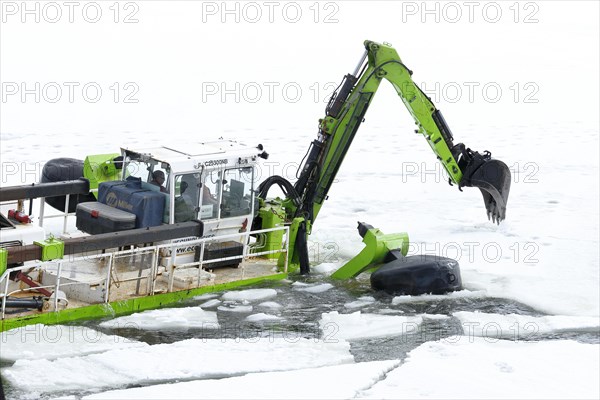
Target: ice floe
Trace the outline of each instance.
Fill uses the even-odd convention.
[[[241,302],[245,300],[249,302],[265,300],[277,296],[277,291],[274,289],[266,288],[264,289],[250,289],[238,291],[232,291],[224,293],[220,300],[227,301],[236,301]]]
[[[97,354],[49,360],[18,360],[11,366],[3,369],[3,378],[21,390],[51,392],[82,389],[90,390],[96,388],[114,388],[137,384],[162,383],[179,379],[202,379],[238,375],[253,372],[277,371],[352,363],[354,359],[350,352],[350,344],[342,340],[329,342],[300,338],[267,338],[227,339],[191,339],[170,344],[162,344],[138,348],[128,348],[108,351]],[[36,370],[35,379],[31,379],[31,372]]]
[[[360,391],[368,388],[378,381],[384,378],[387,373],[398,365],[400,361],[375,361],[362,363],[340,365],[280,372],[252,373],[244,376],[219,379],[201,380],[170,384],[166,384],[137,388],[109,391],[88,396],[83,400],[116,399],[132,400],[137,399],[143,400],[150,399],[196,399],[200,397],[207,399],[275,399],[291,398],[304,399],[345,399],[352,398]]]
[[[282,318],[274,315],[262,313],[256,313],[258,314],[253,314],[246,317],[245,320],[249,322],[254,322],[273,321],[282,320]]]
[[[565,340],[538,342],[519,342],[463,336],[455,336],[436,342],[427,342],[410,352],[404,364],[387,374],[386,379],[379,382],[358,397],[381,399],[409,399],[420,398],[453,399],[509,398],[514,399],[599,398],[599,345],[581,343]]]
[[[485,337],[492,337],[516,339],[536,339],[537,335],[556,331],[575,330],[591,330],[598,331],[600,328],[600,320],[596,317],[566,316],[544,316],[538,317],[514,314],[499,314],[476,312],[461,311],[451,314],[458,319],[461,323],[465,335],[471,335]]]
[[[141,312],[109,320],[101,323],[100,326],[113,329],[120,328],[129,328],[145,330],[186,330],[192,328],[219,328],[216,311],[206,311],[199,307],[184,307],[182,308],[167,308]]]
[[[327,283],[324,283],[315,285],[299,286],[294,289],[302,292],[315,293],[322,293],[329,290],[334,287],[332,286],[334,285]]]
[[[105,351],[136,347],[147,347],[146,343],[119,336],[106,334],[88,327],[76,326],[35,324],[2,332],[0,336],[0,359],[6,361],[48,359],[105,352]]]
[[[341,314],[336,311],[327,313],[323,313],[319,325],[325,336],[330,340],[340,339],[349,340],[354,340],[379,337],[393,336],[416,333],[420,324],[422,323],[422,317],[418,316],[397,316],[373,314],[364,314],[359,311],[349,314]]]

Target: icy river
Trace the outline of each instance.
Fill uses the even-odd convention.
[[[382,81],[308,238],[313,274],[263,286],[205,296],[172,307],[114,319],[83,322],[67,326],[34,326],[1,334],[0,371],[9,399],[100,398],[128,399],[185,398],[600,398],[599,137],[599,3],[586,1],[480,2],[343,1],[311,2],[226,2],[192,1],[77,2],[71,23],[66,2],[26,2],[30,10],[22,15],[21,2],[3,2],[0,47],[2,90],[0,124],[1,186],[21,185],[39,181],[41,168],[49,159],[119,152],[120,147],[141,148],[206,141],[222,137],[255,146],[261,143],[270,156],[257,171],[257,181],[279,174],[294,182],[299,163],[317,132],[329,96],[345,74],[353,70],[363,51],[363,40],[390,41],[421,87],[443,113],[456,141],[478,151],[487,150],[510,167],[512,178],[506,219],[499,227],[488,221],[479,190],[452,188],[423,135],[414,135],[414,122],[391,85]],[[409,254],[435,254],[459,261],[465,290],[442,296],[394,296],[371,291],[367,275],[345,282],[332,281],[328,275],[363,249],[355,222],[366,222],[386,233],[409,232]],[[97,24],[81,18],[79,11],[99,8]],[[47,230],[60,235],[61,222]],[[302,12],[282,16],[282,10]],[[219,14],[227,3],[228,15]]]
[[[600,337],[596,318],[550,316],[515,301],[486,296],[484,291],[465,290],[446,295],[396,296],[372,292],[367,279],[350,282],[333,282],[323,275],[316,274],[311,277],[272,283],[249,289],[204,295],[173,308],[160,309],[124,317],[69,326],[32,326],[2,335],[2,367],[8,398],[194,398],[207,396],[224,398],[335,397],[408,397],[412,395],[448,393],[448,378],[427,370],[426,362],[448,362],[458,369],[448,373],[474,376],[468,393],[475,395],[487,387],[480,380],[493,383],[495,392],[506,396],[516,389],[505,386],[508,378],[533,379],[554,362],[561,372],[567,362],[578,363],[580,375],[566,378],[562,371],[560,384],[533,384],[534,393],[556,394],[557,388],[567,383],[581,386],[581,394],[586,396],[585,379],[591,377]],[[463,383],[449,390],[457,395],[467,393]],[[547,351],[556,351],[560,359],[544,358]],[[412,373],[420,376],[418,381],[412,381]]]

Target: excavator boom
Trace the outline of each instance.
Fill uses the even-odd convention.
[[[511,177],[509,169],[502,161],[493,159],[488,151],[481,153],[472,150],[461,143],[454,144],[452,133],[443,116],[430,99],[412,80],[412,71],[402,62],[395,49],[388,45],[365,40],[365,51],[353,73],[347,74],[327,105],[325,116],[319,120],[319,136],[312,141],[300,169],[298,179],[294,185],[278,175],[270,177],[259,186],[258,196],[263,203],[255,223],[263,228],[269,228],[277,221],[284,222],[277,215],[284,213],[286,222],[290,224],[290,251],[288,257],[290,266],[299,265],[302,273],[309,271],[306,239],[334,181],[336,175],[346,155],[382,80],[389,80],[416,123],[415,132],[424,136],[435,155],[447,171],[450,184],[456,184],[462,192],[462,187],[478,187],[482,193],[488,217],[496,224],[505,219]],[[405,234],[386,235],[365,223],[359,223],[359,230],[367,246],[360,254],[331,276],[341,279],[351,277],[387,260],[400,260],[401,254],[405,256],[409,237]],[[285,201],[266,201],[269,188],[277,183],[286,195]],[[432,264],[441,263],[435,274],[427,274],[431,277],[438,273],[455,276],[450,271],[447,260],[435,260]],[[460,281],[452,281],[448,287],[460,288]],[[392,257],[386,254],[396,250]],[[272,221],[267,224],[260,221]]]
[[[317,139],[313,141],[299,178],[295,185],[295,189],[300,199],[299,215],[304,215],[311,223],[315,219],[323,203],[347,152],[374,96],[382,80],[385,79],[390,82],[414,119],[417,128],[415,132],[423,135],[436,156],[447,171],[450,181],[460,187],[476,187],[481,190],[489,218],[498,223],[506,217],[506,205],[510,188],[510,171],[502,161],[492,159],[489,152],[479,153],[471,150],[461,143],[455,145],[453,136],[442,114],[411,78],[412,72],[402,61],[395,50],[388,45],[365,40],[365,52],[353,74],[346,75],[340,86],[333,95],[327,107],[325,117],[319,121],[319,134]]]

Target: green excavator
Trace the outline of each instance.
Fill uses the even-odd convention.
[[[346,75],[327,105],[325,115],[319,122],[318,137],[310,144],[297,181],[293,185],[283,177],[273,176],[262,182],[258,189],[260,208],[253,226],[264,229],[285,224],[291,225],[289,263],[290,268],[299,268],[302,273],[309,273],[307,238],[349,148],[383,79],[390,82],[415,121],[417,133],[421,133],[448,174],[450,185],[455,184],[461,192],[463,187],[475,187],[481,190],[488,218],[498,224],[505,219],[511,176],[506,164],[491,157],[491,153],[473,151],[462,143],[455,144],[452,133],[440,111],[412,79],[412,72],[402,61],[395,49],[387,44],[364,41],[365,51],[353,73]],[[359,223],[358,229],[366,246],[361,253],[352,259],[333,274],[332,278],[343,279],[352,278],[367,270],[372,271],[371,282],[374,288],[410,294],[456,290],[461,288],[460,270],[455,260],[434,256],[407,256],[409,236],[405,233],[385,234],[365,223]],[[284,199],[268,200],[268,191],[274,185],[278,185],[285,195]],[[281,238],[269,237],[266,244],[276,247]]]
[[[122,148],[120,153],[90,155],[83,161],[67,158],[50,159],[43,167],[42,183],[0,188],[0,202],[15,202],[18,209],[8,210],[8,219],[0,212],[0,287],[0,330],[36,322],[50,323],[139,311],[173,303],[187,297],[287,276],[272,270],[275,259],[283,272],[309,273],[308,236],[370,104],[382,80],[390,82],[415,120],[416,126],[446,170],[451,184],[478,188],[482,193],[488,217],[496,224],[505,219],[511,176],[507,166],[487,152],[479,153],[454,140],[442,114],[412,80],[412,73],[390,45],[366,41],[364,54],[354,72],[346,76],[327,104],[325,116],[319,120],[318,137],[310,144],[294,185],[280,176],[270,176],[254,191],[255,167],[267,155],[261,144],[255,147],[225,140],[210,142],[186,143],[184,147]],[[404,233],[385,234],[367,223],[359,222],[358,229],[365,245],[363,250],[332,274],[332,279],[351,279],[368,270],[372,288],[397,294],[445,293],[463,288],[457,260],[435,255],[408,255],[408,235]],[[60,211],[64,221],[62,238],[47,237],[43,224],[45,203]],[[31,217],[34,198],[40,198],[39,226],[34,226]],[[68,212],[75,213],[77,232],[66,232]],[[283,190],[284,198],[269,199],[268,192],[276,184]],[[244,265],[239,275],[226,267]],[[28,215],[23,204],[28,198],[30,207]],[[5,309],[18,309],[18,314],[8,314]],[[258,257],[273,258],[266,262]]]
[[[135,233],[127,229],[171,225],[160,227],[178,239],[177,223],[196,220],[204,233],[195,235],[206,237],[244,232],[250,223],[256,239],[248,252],[257,254],[267,252],[269,258],[279,258],[278,263],[282,270],[309,272],[308,237],[336,176],[382,80],[390,82],[416,122],[416,133],[422,134],[448,174],[450,184],[459,187],[475,187],[481,190],[488,218],[496,224],[505,219],[511,176],[506,163],[492,158],[488,151],[480,153],[454,141],[453,136],[442,114],[411,78],[412,73],[390,45],[366,41],[364,53],[353,73],[346,75],[328,103],[324,117],[319,120],[318,137],[312,141],[298,171],[298,180],[293,184],[281,176],[271,176],[261,183],[255,193],[253,168],[259,159],[268,156],[261,145],[253,148],[223,141],[212,143],[190,144],[184,149],[164,148],[140,150],[124,149],[122,153],[88,156],[85,162],[69,159],[50,160],[42,170],[43,185],[34,189],[43,192],[47,203],[63,211],[68,200],[68,210],[74,212],[81,207],[81,218],[77,218],[78,229],[91,234],[119,231],[128,244],[139,243]],[[362,251],[332,274],[333,279],[349,279],[369,270],[372,288],[409,294],[444,292],[461,289],[462,284],[458,262],[448,258],[430,255],[407,255],[409,241],[407,233],[385,234],[367,223],[359,222],[358,229],[365,245]],[[164,196],[153,194],[154,208],[143,202],[130,204],[132,193],[141,190],[145,193],[150,188],[158,189],[150,179],[156,170],[163,171],[169,183]],[[65,184],[70,188],[82,174],[86,181],[77,183],[85,194],[74,202],[56,192]],[[14,198],[33,198],[29,186],[4,190],[2,195],[15,194]],[[136,211],[127,216],[128,226],[109,213],[123,201],[122,211]],[[172,259],[171,265],[198,261],[194,251],[184,253],[190,260]],[[269,198],[268,192],[275,184],[283,190],[284,198]],[[119,188],[124,185],[122,197],[105,195],[110,187]],[[237,243],[231,250],[233,255],[243,256],[243,243]],[[192,188],[188,203],[181,196],[187,186]],[[98,207],[102,208],[106,227],[98,222]],[[285,243],[290,247],[288,252],[275,254]],[[122,180],[133,178],[140,180],[133,186]],[[289,227],[289,237],[283,238],[283,230],[284,225]],[[106,191],[85,193],[102,185]],[[211,189],[218,196],[211,202]]]

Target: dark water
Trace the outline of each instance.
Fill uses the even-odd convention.
[[[325,332],[319,328],[319,321],[323,313],[331,312],[348,313],[359,311],[363,313],[410,316],[422,314],[438,314],[451,316],[454,312],[463,311],[502,314],[515,314],[540,317],[544,314],[526,305],[510,300],[500,298],[458,297],[443,296],[392,305],[393,295],[373,291],[370,287],[368,280],[344,281],[325,280],[321,277],[296,278],[296,281],[311,284],[331,283],[334,287],[322,293],[304,292],[286,282],[269,282],[252,288],[272,288],[278,291],[277,297],[264,300],[278,302],[284,307],[278,310],[262,309],[255,304],[252,313],[263,312],[280,316],[282,320],[253,323],[244,320],[249,313],[217,311],[220,329],[191,329],[184,332],[162,331],[142,331],[135,329],[122,329],[112,330],[98,327],[98,321],[90,321],[85,325],[109,334],[115,334],[151,344],[170,343],[192,338],[247,338],[260,336],[318,338],[335,339],[335,331]],[[357,362],[394,359],[403,359],[408,352],[425,342],[468,333],[456,317],[441,319],[424,319],[417,332],[399,336],[351,341],[351,351]],[[586,343],[600,343],[600,333],[581,330],[574,330],[539,334],[524,331],[518,335],[514,332],[508,332],[500,338],[507,340],[532,341],[568,339]],[[347,308],[345,304],[357,300],[362,296],[372,296],[376,301],[360,308]],[[195,306],[205,303],[204,299],[184,302],[178,305],[184,307]]]
[[[253,323],[245,320],[249,313],[217,311],[220,329],[190,329],[186,331],[146,331],[128,328],[113,329],[99,327],[101,321],[89,321],[79,324],[110,334],[115,334],[151,344],[170,343],[193,338],[248,338],[252,337],[317,338],[335,338],[335,331],[325,332],[320,329],[319,322],[323,313],[335,311],[346,313],[358,311],[365,313],[410,316],[422,314],[443,314],[451,317],[442,319],[424,319],[417,331],[410,334],[350,341],[352,354],[357,362],[396,359],[403,360],[410,351],[425,342],[447,338],[454,335],[463,335],[467,333],[459,320],[450,315],[455,312],[463,311],[534,316],[545,315],[526,305],[508,299],[494,298],[441,296],[434,298],[414,299],[408,303],[392,305],[393,295],[372,291],[366,279],[347,282],[327,281],[320,277],[296,277],[297,281],[312,284],[330,283],[334,287],[322,293],[311,293],[298,290],[288,282],[270,282],[251,288],[273,288],[279,293],[276,297],[255,302],[252,313],[263,312],[280,316],[282,320]],[[523,332],[518,336],[513,332],[500,338],[507,340],[534,341],[568,339],[584,343],[600,344],[600,335],[599,331],[569,330],[542,334]],[[362,296],[372,296],[376,301],[360,308],[347,308],[345,304],[357,300]],[[264,309],[256,305],[263,301],[275,301],[284,307],[278,310]],[[5,384],[8,399],[20,398],[22,394]],[[182,302],[177,307],[195,306],[205,303],[205,299]],[[90,393],[80,392],[54,393],[46,398],[69,395],[82,396]],[[11,365],[4,363],[0,368]]]

